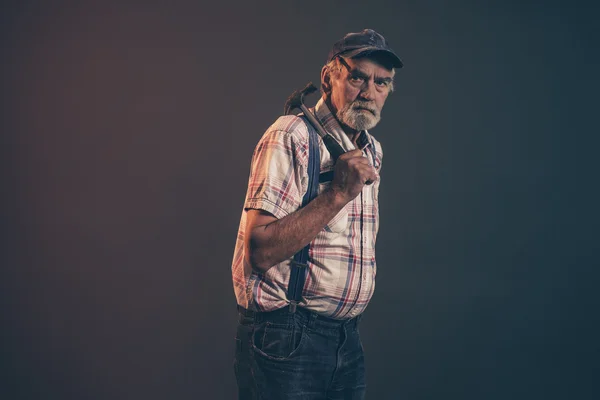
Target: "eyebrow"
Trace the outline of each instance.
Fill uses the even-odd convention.
[[[393,80],[393,78],[387,77],[383,78],[375,78],[375,80],[381,81],[387,83],[391,83]]]

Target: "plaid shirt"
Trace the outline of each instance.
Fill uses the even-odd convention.
[[[238,304],[245,308],[256,311],[272,311],[286,306],[289,302],[286,296],[290,273],[291,258],[274,266],[264,273],[253,270],[245,260],[243,247],[246,224],[246,210],[251,209],[262,209],[280,219],[299,209],[308,185],[308,131],[304,121],[296,116],[282,116],[268,129],[259,142],[253,155],[247,193],[238,232],[232,265],[233,285]],[[337,319],[348,319],[363,313],[374,291],[376,270],[375,251],[376,235],[379,227],[378,204],[379,179],[371,185],[365,185],[361,193],[344,207],[317,235],[310,244],[307,276],[300,306],[324,316]],[[340,144],[345,151],[356,149],[321,98],[315,107],[317,117],[326,129]],[[365,131],[371,144],[362,152],[379,173],[381,167],[382,153],[381,144]],[[327,149],[319,137],[321,173],[333,170],[333,162]],[[320,194],[331,182],[319,184]]]

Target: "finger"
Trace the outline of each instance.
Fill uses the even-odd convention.
[[[354,149],[354,150],[349,151],[345,154],[350,154],[352,156],[358,156],[358,155],[362,156],[363,153],[362,150],[358,149]]]
[[[367,179],[365,182],[365,184],[369,185],[373,183],[379,179],[379,176],[375,169],[371,167],[367,174]]]
[[[353,163],[353,167],[357,169],[360,173],[366,177],[375,177],[378,175],[376,170],[371,165],[368,161],[362,161],[358,160]]]
[[[368,178],[365,182],[366,185],[370,185],[377,181],[378,180],[378,176],[372,176]]]
[[[350,165],[355,167],[359,167],[369,168],[370,164],[369,160],[363,157],[355,157],[353,158],[352,158],[347,161],[349,166]]]
[[[361,150],[357,149],[356,150],[352,150],[347,152],[343,154],[338,158],[345,160],[346,160],[357,157],[362,156],[362,154]]]
[[[371,177],[373,181],[374,182],[379,180],[380,178],[380,177],[377,171],[373,168],[372,174]]]

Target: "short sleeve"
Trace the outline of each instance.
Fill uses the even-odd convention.
[[[298,117],[286,116],[279,119],[263,136],[257,145],[253,155],[247,193],[244,208],[265,210],[276,217],[281,218],[299,209],[302,203],[302,199],[307,188],[308,142],[308,132],[304,123]]]

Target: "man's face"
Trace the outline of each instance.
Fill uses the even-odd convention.
[[[330,73],[330,84],[329,101],[333,112],[337,117],[341,124],[356,131],[373,128],[379,122],[382,108],[391,89],[394,71],[383,66],[371,58],[346,59],[340,57],[339,61],[342,65],[341,71],[338,75]]]

